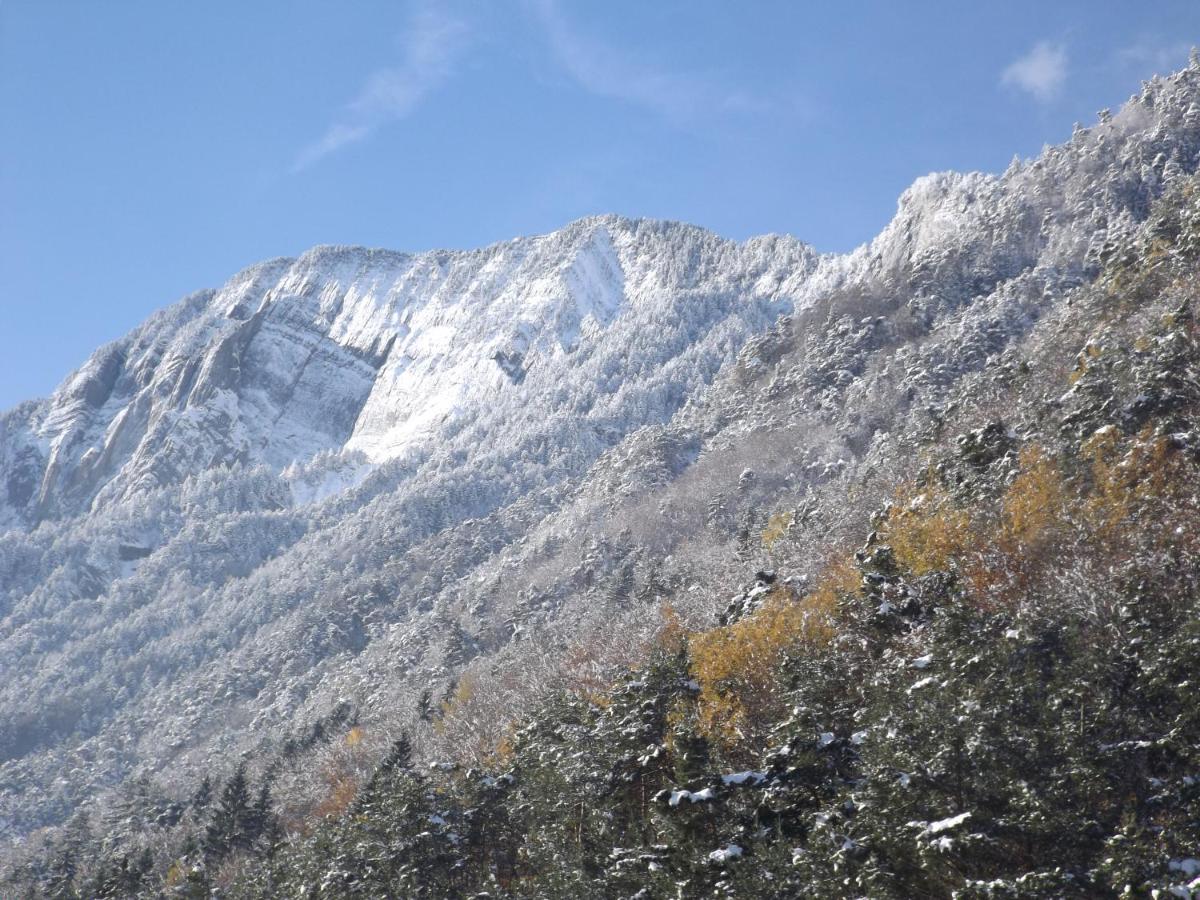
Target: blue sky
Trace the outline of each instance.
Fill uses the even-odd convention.
[[[47,393],[95,347],[122,334],[152,311],[262,258],[297,254],[317,243],[354,243],[408,250],[471,246],[556,228],[579,216],[604,212],[685,220],[738,239],[764,232],[789,232],[823,250],[846,250],[872,237],[891,217],[898,194],[918,175],[943,169],[996,171],[1069,136],[1073,124],[1123,102],[1149,75],[1179,67],[1200,37],[1200,5],[1194,0],[969,3],[633,2],[342,2],[164,3],[157,0],[0,0],[0,408]]]

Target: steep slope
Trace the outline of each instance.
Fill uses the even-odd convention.
[[[1037,322],[1071,316],[1071,296],[1147,217],[1155,198],[1195,170],[1200,149],[1200,69],[1151,83],[1119,113],[1002,176],[940,175],[923,178],[902,197],[896,218],[876,241],[844,257],[821,257],[789,238],[761,238],[739,245],[687,226],[604,217],[473,253],[398,254],[331,248],[250,269],[221,290],[189,298],[96,355],[47,402],[25,404],[0,419],[1,520],[12,527],[0,540],[0,745],[3,825],[13,837],[62,818],[106,788],[145,774],[185,783],[249,750],[276,751],[299,729],[350,704],[371,728],[411,725],[431,749],[455,737],[421,725],[422,693],[440,696],[465,664],[496,673],[506,714],[535,698],[565,649],[587,643],[618,659],[658,617],[656,598],[668,596],[697,618],[723,606],[731,572],[767,558],[757,539],[771,513],[784,512],[794,565],[823,554],[869,510],[871,491],[915,465],[914,451],[971,403],[979,413],[1000,396],[988,383],[1026,364],[1038,347]]]
[[[1200,278],[1200,185],[1194,177],[1177,183],[1092,283],[1069,292],[1071,316],[1047,316],[1032,328],[1022,349],[1025,365],[955,389],[951,399],[966,404],[984,386],[1003,399],[1007,419],[959,432],[979,412],[950,414],[951,442],[930,433],[916,441],[931,461],[914,479],[875,494],[873,514],[855,523],[856,542],[817,566],[794,560],[786,531],[767,529],[781,571],[760,573],[714,624],[688,632],[672,606],[663,606],[634,671],[617,672],[606,682],[566,681],[509,727],[471,734],[481,708],[474,693],[458,691],[442,712],[438,728],[480,742],[475,769],[416,764],[402,738],[359,785],[351,806],[288,841],[257,838],[238,866],[236,855],[193,852],[196,885],[232,883],[232,896],[342,896],[662,897],[1099,898],[1200,896],[1200,783],[1200,710],[1193,689],[1200,630],[1200,327],[1195,311]],[[1056,362],[1069,348],[1079,352],[1069,377]],[[92,866],[98,884],[112,876],[102,863]]]
[[[713,386],[664,427],[643,430],[601,458],[576,496],[537,528],[527,541],[455,586],[465,611],[491,594],[511,597],[510,618],[569,622],[572,631],[591,616],[600,629],[607,612],[597,610],[622,579],[634,581],[628,594],[654,597],[682,591],[701,608],[719,608],[722,589],[748,556],[763,553],[757,539],[773,513],[785,517],[790,543],[816,561],[867,508],[872,487],[893,481],[917,465],[922,440],[945,433],[956,416],[1002,417],[1006,414],[993,380],[1014,375],[1040,347],[1039,322],[1073,318],[1072,291],[1091,282],[1107,260],[1144,219],[1154,198],[1196,169],[1200,145],[1200,70],[1194,68],[1147,84],[1123,109],[1027,164],[1014,163],[1002,176],[942,174],[920,179],[900,200],[897,216],[878,238],[848,256],[825,258],[805,287],[811,297],[767,332],[751,340]],[[1064,374],[1075,364],[1073,349],[1058,360]],[[1081,317],[1075,325],[1083,335],[1092,324]]]
[[[0,752],[19,789],[3,798],[7,819],[23,822],[40,805],[28,785],[65,767],[96,785],[142,762],[203,742],[215,708],[182,697],[248,698],[214,662],[236,652],[273,656],[234,670],[271,689],[281,715],[322,678],[321,664],[331,656],[361,649],[390,620],[413,613],[413,590],[375,595],[376,614],[369,627],[346,605],[356,579],[442,530],[585,471],[598,454],[638,426],[666,419],[753,335],[794,305],[797,289],[816,263],[816,254],[792,239],[770,238],[735,244],[693,227],[606,217],[581,221],[560,232],[468,253],[395,254],[353,249],[318,249],[294,261],[278,260],[244,271],[219,291],[193,296],[97,354],[45,403],[24,405],[5,417],[3,435],[9,521],[29,523],[0,539],[2,658],[16,661],[0,689]],[[45,809],[59,807],[82,788],[60,781]],[[329,639],[350,618],[349,636]],[[336,495],[366,481],[351,498]]]

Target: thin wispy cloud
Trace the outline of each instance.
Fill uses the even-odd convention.
[[[1058,95],[1065,81],[1067,72],[1067,52],[1063,45],[1043,41],[1035,45],[1030,52],[1011,63],[1003,72],[1001,78],[1002,84],[1025,91],[1041,102],[1048,102]]]
[[[401,60],[397,65],[381,68],[371,74],[356,97],[344,107],[341,113],[320,138],[303,149],[292,166],[293,173],[306,169],[331,154],[367,138],[388,122],[403,119],[413,112],[423,99],[449,77],[467,42],[470,30],[462,20],[431,9],[423,9],[414,15],[403,36]]]
[[[577,84],[594,95],[626,102],[644,107],[677,124],[693,122],[717,112],[767,112],[775,105],[769,99],[722,86],[701,75],[668,71],[639,61],[593,37],[585,35],[576,30],[561,12],[555,0],[532,0],[528,5],[541,26],[556,61]]]
[[[1164,74],[1175,70],[1187,61],[1190,48],[1189,41],[1173,41],[1148,36],[1144,36],[1135,43],[1118,50],[1116,55],[1119,63],[1153,74]]]

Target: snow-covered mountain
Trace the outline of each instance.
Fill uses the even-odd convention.
[[[98,352],[46,402],[23,407],[4,418],[5,511],[8,522],[28,524],[78,514],[219,466],[264,464],[277,469],[327,451],[360,452],[370,464],[400,458],[422,460],[452,437],[483,426],[494,441],[499,418],[509,433],[535,429],[548,418],[568,416],[596,430],[583,457],[635,425],[664,418],[746,338],[793,304],[796,290],[816,263],[816,254],[791,238],[766,238],[738,245],[688,226],[604,217],[579,221],[557,233],[463,253],[437,252],[411,255],[355,248],[318,247],[296,260],[274,260],[246,269],[219,290],[194,294]]]
[[[396,550],[584,472],[600,453],[640,426],[665,420],[707,383],[747,340],[792,307],[818,255],[792,238],[765,238],[737,244],[690,226],[604,217],[580,221],[556,233],[465,253],[400,254],[349,248],[319,248],[296,260],[274,260],[242,272],[221,289],[193,295],[97,353],[47,401],[23,405],[3,418],[4,515],[12,530],[2,541],[4,659],[19,661],[4,678],[3,753],[8,765],[41,765],[29,752],[76,743],[83,722],[105,731],[104,719],[152,688],[153,676],[115,685],[102,664],[66,662],[76,652],[112,654],[144,672],[173,673],[160,686],[171,694],[191,664],[171,646],[193,643],[179,629],[207,629],[226,648],[200,654],[207,663],[252,636],[267,609],[241,598],[219,613],[229,588],[293,545],[382,550],[367,534],[381,524],[371,519],[361,542],[328,535],[377,506],[396,510],[388,530]],[[311,586],[300,590],[279,613],[312,617]],[[357,565],[329,562],[350,581]],[[400,613],[417,598],[389,598]],[[336,495],[366,481],[351,499]]]
[[[774,510],[797,507],[799,524],[835,532],[842,514],[824,495],[892,471],[908,434],[935,427],[965,384],[1024,359],[1043,317],[1068,316],[1071,290],[1095,277],[1103,256],[1146,217],[1154,197],[1196,168],[1200,144],[1200,68],[1147,84],[1122,110],[1002,175],[927,175],[902,196],[895,219],[875,241],[845,256],[822,256],[790,237],[764,237],[737,244],[688,225],[602,216],[474,252],[407,253],[327,247],[246,269],[220,289],[192,295],[96,353],[47,400],[28,402],[0,417],[0,592],[0,829],[11,839],[53,822],[134,775],[175,776],[180,784],[253,748],[271,747],[348,702],[364,721],[405,721],[422,697],[476,656],[532,671],[531,653],[555,653],[589,628],[629,640],[643,615],[637,598],[679,593],[695,610],[718,607],[713,576],[752,552],[746,539]]]

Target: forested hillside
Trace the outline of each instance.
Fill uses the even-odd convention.
[[[450,374],[391,355],[379,307],[361,288],[379,259],[339,250],[336,265],[360,268],[340,281],[315,258],[256,270],[214,298],[189,301],[98,357],[48,404],[23,406],[2,421],[12,529],[0,538],[5,660],[37,660],[2,688],[5,825],[13,834],[0,895],[19,897],[1200,897],[1200,331],[1200,59],[1190,69],[1148,84],[1123,110],[1001,176],[928,176],[907,192],[889,229],[854,255],[819,258],[795,242],[767,239],[736,246],[683,226],[606,219],[457,262],[479,297],[540,298],[535,319],[557,327],[479,339],[472,356],[438,333],[395,340],[433,340]],[[400,414],[257,441],[234,425],[269,403],[284,424],[329,399],[301,376],[277,391],[272,328],[363,397],[400,398],[413,372],[448,395],[478,366],[492,393],[409,435]],[[669,320],[677,346],[656,346],[624,381],[620,341]],[[234,302],[257,278],[270,281],[257,312]],[[55,691],[57,721],[36,721],[38,690]],[[387,257],[382,266],[413,266],[433,283],[437,261]],[[182,421],[200,442],[157,445]],[[37,457],[48,426],[64,429],[50,457]],[[436,298],[433,328],[464,314]],[[144,405],[139,443],[119,437]],[[206,348],[189,376],[183,348]]]

